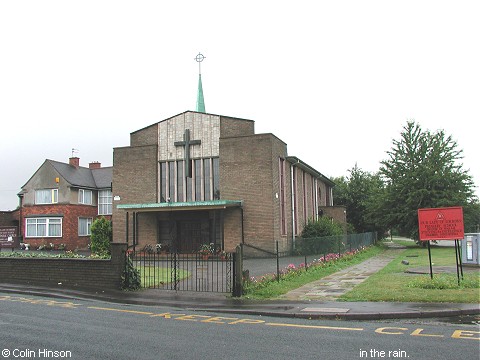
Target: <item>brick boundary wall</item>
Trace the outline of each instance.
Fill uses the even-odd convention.
[[[60,288],[75,289],[109,290],[121,288],[121,278],[125,265],[125,256],[126,244],[118,244],[112,243],[111,250],[112,255],[110,260],[106,259],[34,258],[0,258],[0,283],[4,283],[25,284],[43,286],[52,286]]]

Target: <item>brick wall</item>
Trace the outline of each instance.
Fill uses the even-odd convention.
[[[130,134],[130,142],[131,146],[140,146],[157,144],[158,140],[158,123],[149,126],[143,129],[134,132]]]
[[[235,252],[236,246],[242,242],[242,229],[241,225],[242,221],[242,210],[239,208],[231,208],[225,210],[224,217],[224,250],[228,252]]]
[[[125,265],[125,259],[124,252],[126,249],[126,244],[112,244],[112,260],[72,259],[30,258],[0,258],[0,282],[5,283],[26,284],[42,286],[49,286],[72,289],[77,288],[94,289],[99,291],[110,289],[120,289],[121,285],[121,278]]]
[[[19,210],[16,210],[12,211],[0,211],[0,226],[18,226],[19,216]]]
[[[346,212],[346,207],[344,206],[319,206],[319,210],[323,210],[323,216],[328,216],[332,218],[336,221],[344,225],[344,229],[346,233],[347,229]]]
[[[157,170],[158,166],[157,159],[157,145],[149,146],[114,148],[114,155],[113,188],[112,190],[114,198],[118,196],[121,200],[114,200],[112,208],[113,234],[113,241],[123,243],[126,238],[125,234],[126,224],[126,211],[115,208],[120,204],[130,204],[153,203],[157,202]],[[133,227],[130,219],[130,229],[129,240],[133,239]]]
[[[39,245],[53,243],[54,245],[65,244],[68,250],[83,249],[87,249],[90,240],[90,236],[79,236],[78,233],[79,226],[78,221],[79,217],[96,219],[98,211],[97,206],[81,205],[64,205],[55,204],[51,205],[46,205],[24,206],[22,210],[23,223],[22,224],[22,231],[23,241],[31,245],[31,248],[38,247]],[[49,237],[31,238],[25,236],[25,218],[50,216],[55,217],[62,217],[62,237]]]
[[[220,147],[221,153],[220,160],[221,198],[231,200],[244,200],[244,234],[245,242],[270,251],[275,251],[275,240],[280,237],[279,216],[279,200],[275,194],[279,192],[278,157],[286,155],[286,145],[277,138],[271,134],[258,134],[258,135],[224,138],[220,138]]]
[[[254,135],[254,121],[250,120],[246,120],[221,116],[220,119],[220,137],[224,138],[229,137],[241,136],[250,135]]]

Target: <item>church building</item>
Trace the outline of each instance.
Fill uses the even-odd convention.
[[[252,120],[206,113],[200,76],[196,111],[186,111],[131,133],[129,146],[114,148],[112,193],[113,197],[113,238],[115,242],[127,242],[141,248],[148,244],[152,245],[161,244],[163,249],[185,253],[196,252],[203,244],[213,244],[216,250],[234,251],[236,246],[242,243],[273,252],[278,241],[280,252],[289,252],[295,247],[295,237],[300,235],[304,225],[311,219],[317,219],[320,213],[328,213],[328,208],[333,206],[332,192],[333,182],[300,159],[287,153],[287,144],[271,133],[257,134]]]

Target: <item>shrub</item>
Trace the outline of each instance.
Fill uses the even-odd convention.
[[[105,218],[102,217],[97,219],[92,223],[91,228],[91,241],[90,248],[92,253],[100,255],[110,255],[110,245],[112,237],[112,229],[111,222]]]
[[[322,217],[316,221],[309,221],[303,229],[299,243],[300,252],[303,254],[323,254],[333,252],[340,252],[344,250],[344,245],[343,240],[344,230],[341,224],[327,217]]]
[[[127,256],[126,266],[123,273],[122,278],[122,290],[128,290],[132,291],[137,290],[141,287],[141,280],[140,273],[138,269],[134,267],[133,261],[130,256]]]

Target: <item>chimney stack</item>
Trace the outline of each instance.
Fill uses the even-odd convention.
[[[78,169],[79,167],[79,160],[81,160],[77,157],[72,157],[69,159],[69,163],[72,167],[73,166]]]
[[[100,169],[101,167],[101,163],[96,161],[89,163],[89,169]]]

